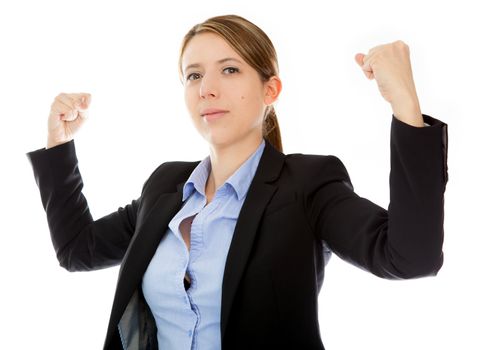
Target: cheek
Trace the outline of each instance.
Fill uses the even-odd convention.
[[[187,107],[189,107],[189,95],[187,89],[185,89],[184,92],[184,101]]]
[[[191,91],[191,89],[186,89],[184,95],[184,99],[187,109],[192,113],[195,107],[196,107],[197,98],[198,97],[194,95],[194,91]]]

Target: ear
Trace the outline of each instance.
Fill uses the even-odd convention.
[[[268,81],[264,83],[264,91],[265,95],[264,98],[264,102],[267,106],[272,104],[277,100],[280,93],[282,89],[282,83],[279,77],[277,76],[272,76]]]

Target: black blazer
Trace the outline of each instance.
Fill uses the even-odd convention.
[[[416,128],[393,118],[391,129],[390,203],[387,211],[354,193],[347,171],[339,159],[333,156],[293,154],[284,155],[267,142],[239,216],[227,257],[222,285],[221,336],[223,349],[323,349],[319,328],[317,302],[324,275],[324,257],[326,246],[346,260],[383,278],[412,278],[436,274],[442,265],[443,219],[443,197],[447,180],[447,125],[429,116],[423,116],[430,127]],[[182,186],[199,162],[166,162],[159,166],[145,182],[140,197],[109,215],[93,221],[85,198],[82,193],[83,182],[80,174],[73,141],[47,150],[39,150],[29,153],[45,210],[55,250],[61,265],[70,271],[91,270],[121,264],[104,349],[121,349],[120,332],[126,349],[157,349],[156,323],[140,291],[142,277],[170,221],[182,206]]]

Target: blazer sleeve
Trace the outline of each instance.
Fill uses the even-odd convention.
[[[393,116],[391,128],[391,168],[389,180],[390,186],[390,202],[387,210],[358,195],[354,192],[346,169],[338,158],[332,157],[325,162],[321,162],[321,169],[313,169],[316,173],[329,174],[307,184],[309,222],[315,233],[340,257],[378,276],[386,278],[413,278],[437,274],[443,263],[442,246],[443,242],[444,194],[448,179],[447,170],[447,124],[423,114],[427,126],[422,128],[414,127],[400,121]]]
[[[79,169],[73,140],[64,144],[48,149],[41,149],[28,153],[27,156],[32,165],[36,182],[40,191],[41,200],[46,213],[52,241],[60,265],[70,271],[94,270],[120,264],[135,229],[139,199],[133,201],[129,204],[106,216],[94,221],[90,212],[87,201],[82,192],[83,182]]]

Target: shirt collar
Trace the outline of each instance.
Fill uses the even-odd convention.
[[[238,200],[243,199],[246,195],[259,163],[265,146],[265,140],[262,140],[259,146],[251,156],[226,180],[224,184],[228,184],[233,188],[236,193]],[[204,196],[205,194],[205,187],[211,168],[210,156],[208,156],[202,160],[193,171],[184,185],[183,190],[183,202],[193,193],[194,189]]]

